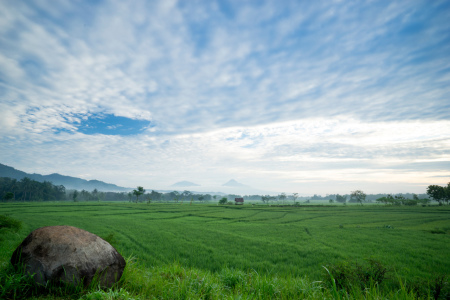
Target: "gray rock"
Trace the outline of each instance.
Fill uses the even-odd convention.
[[[70,226],[50,226],[37,229],[30,233],[18,247],[14,252],[10,261],[14,266],[23,264],[25,270],[34,275],[34,280],[38,283],[44,285],[49,281],[54,282],[62,281],[76,285],[82,282],[85,285],[89,285],[96,274],[98,275],[100,285],[107,288],[112,287],[121,277],[126,264],[124,258],[107,242],[96,235],[81,229]]]

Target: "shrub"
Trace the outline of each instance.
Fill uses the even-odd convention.
[[[224,270],[223,268],[220,274],[220,278],[222,282],[227,288],[234,289],[237,285],[242,284],[245,280],[245,275],[242,271],[225,268]]]
[[[446,231],[442,229],[436,228],[432,230],[431,229],[431,233],[436,234],[446,234]]]
[[[117,240],[115,236],[115,233],[111,232],[113,233],[110,233],[104,237],[103,236],[103,240],[104,240],[110,244],[114,246],[117,242]]]
[[[14,200],[14,194],[12,192],[8,192],[4,194],[3,199],[5,201]]]
[[[24,299],[30,297],[34,290],[34,286],[35,286],[33,277],[25,272],[20,268],[14,268],[11,264],[8,267],[0,271],[0,299]]]
[[[0,229],[5,228],[10,229],[14,231],[16,231],[20,230],[22,226],[22,222],[20,221],[5,215],[0,215]]]
[[[370,288],[374,283],[381,284],[385,279],[388,270],[380,261],[369,259],[366,264],[360,264],[356,262],[343,262],[325,267],[324,282],[331,287],[335,286],[339,290],[344,290],[348,292],[352,291],[353,287],[359,286],[361,289]]]
[[[219,200],[219,204],[223,205],[228,203],[226,202],[228,201],[226,197],[223,197],[223,198]]]

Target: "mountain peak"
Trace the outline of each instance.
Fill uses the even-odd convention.
[[[243,184],[241,183],[240,183],[233,179],[230,180],[222,185],[222,186],[237,187],[245,187],[247,186]]]

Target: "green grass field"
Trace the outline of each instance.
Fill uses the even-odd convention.
[[[450,273],[450,206],[412,207],[391,207],[379,205],[351,205],[284,207],[271,207],[263,205],[225,206],[214,205],[107,203],[80,202],[76,203],[39,203],[1,203],[0,215],[8,215],[23,222],[23,228],[17,233],[3,236],[1,242],[0,259],[4,266],[14,250],[25,236],[36,228],[53,225],[70,225],[84,229],[109,240],[124,257],[135,257],[141,266],[148,268],[175,264],[187,268],[192,268],[218,274],[225,269],[237,270],[283,278],[306,277],[311,280],[322,280],[325,266],[345,261],[362,262],[372,258],[386,265],[392,274],[410,280],[429,280],[439,275]]]

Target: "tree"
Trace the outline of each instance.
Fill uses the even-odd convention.
[[[227,204],[228,199],[226,198],[228,197],[224,197],[219,200],[219,204],[223,205],[226,204]]]
[[[337,194],[336,197],[336,201],[340,203],[345,203],[347,199],[347,198],[346,194],[345,196]]]
[[[381,198],[377,198],[376,201],[377,202],[385,204],[387,204],[387,198],[385,197],[379,197]]]
[[[150,197],[152,200],[160,202],[163,194],[154,190],[152,190],[150,194]]]
[[[178,202],[180,197],[180,193],[177,191],[173,191],[172,194],[173,192],[174,199],[177,204]]]
[[[93,199],[91,200],[98,201],[99,201],[98,192],[99,191],[95,188],[95,189],[91,192],[92,196]]]
[[[294,206],[298,197],[298,193],[293,193],[292,196],[294,202]]]
[[[14,194],[12,192],[8,192],[3,196],[3,200],[7,201],[15,199],[14,198]]]
[[[428,196],[439,203],[439,205],[442,205],[442,202],[446,200],[447,193],[446,188],[443,187],[438,185],[429,185],[427,189],[427,192]]]
[[[198,198],[199,201],[202,202],[204,202],[202,201],[206,198],[202,195],[201,194]]]
[[[185,190],[185,192],[184,190],[181,194],[182,204],[184,200],[184,199],[188,198],[193,195],[192,194],[190,191]]]
[[[287,198],[286,193],[281,193],[278,197],[280,202],[281,201],[282,201],[284,205],[284,200]]]
[[[361,204],[361,206],[363,201],[364,203],[366,196],[366,195],[363,191],[359,190],[354,190],[356,191],[352,191],[350,195],[350,201],[354,200],[356,202]]]
[[[77,199],[78,195],[78,191],[76,189],[73,193],[73,197],[72,197],[74,202],[75,202],[79,201]]]
[[[450,182],[448,182],[447,187],[443,188],[445,189],[445,194],[444,201],[447,202],[447,206],[449,204],[450,198]]]
[[[266,196],[262,196],[261,198],[263,202],[263,203],[267,203],[268,204],[271,199],[271,196],[267,195]]]
[[[136,203],[138,202],[139,196],[140,196],[145,193],[145,189],[141,186],[139,186],[138,185],[137,190],[133,190],[133,195],[137,196],[136,197]]]

